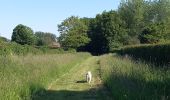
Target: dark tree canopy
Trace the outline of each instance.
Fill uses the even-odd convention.
[[[128,38],[128,36],[126,30],[124,28],[123,22],[121,21],[119,16],[117,12],[115,11],[111,11],[109,12],[103,12],[102,14],[98,14],[91,25],[91,29],[89,35],[90,39],[91,37],[91,42],[90,44],[92,52],[97,52],[101,53],[108,52],[113,48],[117,48],[121,46],[126,43],[126,38]]]
[[[13,31],[12,36],[12,41],[13,41],[22,45],[26,44],[31,45],[33,45],[35,42],[35,37],[33,33],[33,30],[31,28],[21,24],[20,24],[16,26]]]
[[[169,29],[170,23],[170,0],[121,0],[118,10],[114,11],[105,11],[101,14],[97,14],[95,18],[80,18],[72,16],[63,21],[59,26],[59,30],[60,34],[59,40],[62,45],[66,47],[76,48],[80,48],[83,50],[91,52],[95,54],[100,54],[110,52],[123,46],[127,45],[131,45],[143,43],[148,43],[150,44],[170,41],[170,27]]]
[[[39,46],[48,46],[55,42],[56,42],[56,35],[48,32],[35,32],[36,40],[37,40],[36,44]]]

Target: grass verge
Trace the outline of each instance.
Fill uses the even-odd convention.
[[[164,70],[164,69],[159,67],[159,68],[155,66],[140,62],[141,61],[136,62],[132,60],[129,58],[123,58],[116,55],[103,55],[100,59],[101,72],[101,76],[103,80],[109,89],[110,89],[115,100],[169,100],[170,98],[170,70],[168,69]]]
[[[86,59],[91,55],[87,53],[75,53],[73,54],[55,54],[35,55],[30,55],[32,54],[25,56],[0,56],[0,81],[1,79],[0,86],[0,99],[3,100],[31,100],[32,98],[31,96],[38,91],[44,89],[42,88],[47,88],[48,84],[52,82],[55,79],[59,77],[70,70],[71,68],[82,61]]]

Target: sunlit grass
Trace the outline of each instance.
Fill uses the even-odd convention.
[[[102,78],[107,86],[111,89],[113,97],[116,99],[114,100],[169,100],[170,98],[170,70],[165,70],[162,68],[156,68],[156,66],[140,62],[141,61],[136,62],[132,60],[129,58],[124,58],[114,55],[105,55],[101,57],[100,62],[101,70],[102,74]]]
[[[42,88],[47,88],[48,84],[52,82],[54,80],[59,77],[63,74],[67,72],[74,66],[84,60],[91,55],[87,53],[76,53],[74,54],[56,54],[36,55],[18,56],[0,56],[0,99],[3,100],[27,100],[31,99],[31,95],[37,91]]]

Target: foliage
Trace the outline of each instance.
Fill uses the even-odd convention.
[[[55,42],[56,42],[56,38],[55,34],[42,32],[35,32],[35,35],[37,39],[37,41],[36,45],[41,46],[48,46]]]
[[[90,47],[92,52],[103,53],[111,51],[112,48],[116,48],[121,46],[125,44],[128,37],[126,30],[124,28],[123,22],[121,20],[117,12],[113,11],[109,11],[111,12],[103,12],[102,14],[98,14],[91,24],[91,26],[90,24],[91,30],[89,30],[89,37],[91,38]]]
[[[79,47],[86,45],[90,40],[87,35],[87,27],[83,21],[82,21],[77,17],[74,16],[70,17],[66,19],[59,25],[58,24],[58,29],[60,33],[60,37],[58,38],[59,42],[63,47],[68,48],[72,48],[77,49]]]
[[[74,48],[80,50],[88,51],[95,54],[100,54],[109,52],[126,45],[131,45],[143,43],[158,43],[168,41],[170,40],[170,29],[168,28],[170,25],[170,1],[168,0],[122,0],[117,11],[110,11],[106,12],[105,10],[102,14],[97,14],[95,18],[80,18],[72,16],[63,21],[61,25],[59,25],[59,32],[61,33],[59,39],[60,43],[66,47],[69,47]],[[88,39],[90,39],[91,41],[89,42]],[[78,34],[80,33],[85,33],[83,34]]]
[[[12,36],[12,41],[13,41],[22,45],[26,44],[31,45],[33,45],[35,42],[35,37],[33,33],[33,30],[30,28],[24,25],[20,24],[16,26],[13,31]]]
[[[152,62],[156,64],[165,64],[165,65],[169,64],[170,60],[170,43],[163,43],[165,44],[160,44],[148,45],[150,44],[144,45],[139,45],[129,46],[125,47],[120,50],[119,49],[119,54],[124,55],[128,55],[133,57],[137,59],[141,59],[147,61]]]
[[[25,55],[29,53],[36,54],[40,54],[44,53],[40,50],[28,45],[21,45],[14,42],[12,43],[7,43],[1,44],[0,49],[0,55],[5,55],[3,56],[8,55],[15,55],[13,54],[20,55]]]
[[[170,33],[166,33],[165,31],[165,27],[163,23],[157,23],[159,24],[155,24],[147,25],[144,29],[140,36],[139,36],[141,43],[156,43],[166,40],[170,39],[166,37],[169,35],[170,35]]]
[[[144,23],[143,22],[145,7],[144,0],[122,0],[119,7],[118,12],[120,14],[121,20],[125,21],[126,29],[128,29],[128,33],[131,37],[135,37],[139,35],[142,29],[141,30],[141,26],[142,28]]]
[[[32,54],[36,55],[47,54],[55,54],[70,53],[75,53],[75,51],[71,49],[65,50],[62,48],[58,48],[56,49],[50,48],[46,46],[38,46],[22,45],[18,44],[14,42],[10,43],[6,42],[8,43],[0,43],[0,55],[6,56],[11,55],[25,55]]]
[[[113,98],[117,100],[160,100],[164,99],[165,100],[169,100],[170,94],[170,83],[169,85],[170,79],[170,70],[165,70],[156,66],[150,65],[146,63],[143,63],[140,61],[137,62],[132,60],[128,57],[121,57],[114,55],[110,54],[112,55],[105,55],[100,58],[101,76],[103,80],[103,81],[106,85],[111,91]]]
[[[122,20],[124,20],[126,24],[126,28],[129,30],[128,33],[129,35],[135,39],[134,37],[136,37],[136,39],[140,38],[141,43],[157,43],[161,41],[165,41],[169,39],[170,39],[169,37],[167,38],[170,34],[170,32],[168,26],[170,25],[170,21],[169,17],[170,15],[170,11],[169,6],[170,8],[170,1],[168,0],[152,0],[148,1],[142,0],[124,0],[120,3],[122,4],[119,6],[118,12],[120,15]]]
[[[145,10],[144,17],[145,27],[143,27],[143,30],[140,36],[139,36],[142,44],[143,43],[156,43],[164,41],[168,41],[170,39],[169,35],[170,37],[170,31],[168,27],[170,24],[170,18],[169,20],[170,12],[170,8],[169,10],[170,5],[170,1],[168,0],[156,0],[154,1],[146,2],[146,6],[147,5]]]
[[[3,37],[0,36],[0,43],[5,42],[9,42],[9,40],[7,38]]]

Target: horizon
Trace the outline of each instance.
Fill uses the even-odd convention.
[[[31,0],[27,1],[16,0],[14,1],[7,0],[5,1],[1,1],[0,6],[1,17],[0,22],[0,36],[4,37],[8,39],[11,39],[11,37],[13,30],[18,24],[22,24],[27,26],[31,28],[34,32],[40,31],[45,32],[49,32],[54,34],[59,37],[59,34],[57,26],[59,24],[65,19],[71,16],[94,18],[96,15],[101,13],[104,11],[116,10],[117,9],[119,5],[121,0],[117,0],[111,1],[110,0],[104,1],[93,0],[93,1],[88,0],[84,1],[80,1],[76,0],[72,1],[65,1],[67,0],[61,1],[57,1],[53,0],[43,1],[38,0],[36,1]]]

